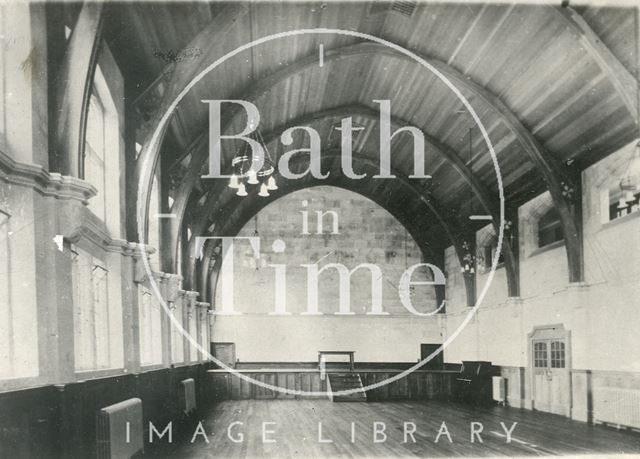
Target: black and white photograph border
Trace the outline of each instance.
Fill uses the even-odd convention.
[[[0,0],[0,458],[382,457],[640,456],[640,342],[634,328],[640,317],[640,3],[634,0],[484,1],[414,0],[324,1]]]

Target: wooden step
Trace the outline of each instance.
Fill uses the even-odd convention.
[[[327,375],[328,379],[328,384],[329,398],[335,402],[363,402],[367,400],[360,375],[357,373],[330,373]],[[345,395],[333,395],[335,393],[354,389],[359,389],[358,391]]]

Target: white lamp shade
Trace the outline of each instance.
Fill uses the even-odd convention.
[[[275,178],[272,176],[268,178],[267,185],[267,189],[271,191],[279,189],[278,188]]]
[[[266,184],[262,183],[258,195],[262,197],[266,197],[270,196],[268,189]]]
[[[234,174],[230,177],[230,178],[228,186],[231,188],[235,189],[239,188],[239,183],[238,176]]]
[[[633,192],[629,190],[625,191],[624,200],[628,203],[635,201],[635,196]]]
[[[636,145],[635,149],[623,176],[620,182],[620,188],[625,192],[629,191],[632,194],[640,190],[640,140]]]
[[[254,185],[259,183],[257,179],[257,175],[256,171],[252,170],[249,170],[248,173],[248,183]]]
[[[242,183],[240,183],[238,187],[238,191],[236,193],[237,196],[243,196],[243,197],[248,195],[244,184]]]

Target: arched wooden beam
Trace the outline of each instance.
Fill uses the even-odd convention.
[[[636,80],[631,73],[620,61],[602,41],[579,13],[569,6],[564,7],[547,5],[555,10],[563,21],[577,36],[582,46],[597,63],[601,69],[607,76],[627,108],[633,120],[637,123],[639,122],[637,108],[638,101],[636,96],[637,86]]]
[[[61,174],[79,177],[83,177],[83,158],[87,115],[100,42],[103,18],[103,2],[86,2],[82,5],[78,18],[69,38],[60,71],[56,78],[55,91],[55,110],[52,112],[57,119],[52,120],[56,126],[55,135],[53,141],[53,149],[55,157],[55,167]]]
[[[405,175],[400,171],[392,167],[391,171],[404,186],[422,202],[439,223],[449,241],[453,246],[461,267],[464,263],[463,258],[466,252],[463,245],[466,240],[470,245],[470,252],[475,254],[475,232],[471,233],[458,222],[452,221],[452,218],[447,217],[447,212],[430,196],[425,196],[417,186]],[[232,210],[231,216],[226,214],[225,225],[222,229],[222,234],[234,235],[258,212],[252,210],[245,214],[240,214],[238,223],[233,223],[233,215],[238,212],[237,208]],[[476,288],[475,275],[464,275],[464,282],[468,307],[475,305],[476,297]],[[374,169],[378,166],[377,162],[371,160],[365,155],[353,154],[354,164],[365,164]],[[347,185],[341,181],[330,182],[318,181],[319,186],[323,184],[336,186],[355,192],[359,192],[348,185],[354,181],[346,181]],[[256,189],[247,198],[259,199],[260,209],[267,205],[261,197],[257,197]],[[330,155],[326,155],[327,159],[335,161],[341,157],[341,153],[334,153]],[[437,263],[434,257],[423,251],[423,255],[433,262]],[[420,235],[411,234],[413,238],[419,243]],[[334,180],[342,178],[334,175]]]
[[[206,301],[210,303],[211,307],[214,308],[215,298],[215,286],[217,285],[221,266],[219,255],[214,254],[214,251],[217,245],[210,242],[203,247],[203,257],[197,265],[197,272],[196,274],[199,282],[196,289]],[[211,232],[204,235],[207,236],[215,236]],[[216,261],[212,264],[214,260]]]
[[[163,114],[177,96],[190,81],[206,66],[210,59],[205,55],[195,62],[189,60],[185,60],[165,68],[163,75],[171,75],[166,84],[167,88],[163,94],[161,104],[157,110],[153,120],[148,123],[147,135],[136,163],[135,172],[131,182],[138,184],[137,189],[129,199],[135,201],[129,208],[132,212],[126,217],[133,221],[138,221],[140,225],[135,225],[136,230],[134,235],[137,241],[147,240],[149,202],[154,172],[158,163],[162,141],[167,129],[167,125],[163,126],[156,144],[151,144],[153,132],[158,125]],[[205,29],[198,34],[195,39],[190,42],[189,47],[198,48],[208,50],[211,44],[220,36],[224,36],[229,30],[248,10],[248,5],[243,3],[232,3],[224,6],[222,10]],[[144,234],[137,234],[139,226]],[[198,138],[193,145],[197,145]],[[149,167],[142,167],[147,163]]]
[[[415,228],[407,218],[388,206],[381,196],[362,193],[349,186],[341,185],[336,185],[334,181],[329,180],[295,181],[286,181],[280,178],[284,182],[290,185],[286,188],[287,194],[305,188],[313,186],[330,185],[337,186],[355,192],[364,196],[382,207],[397,219],[406,229],[419,246],[425,258],[434,259],[437,255],[433,248],[420,238],[419,228]],[[192,287],[194,278],[195,248],[195,236],[206,234],[210,234],[206,229],[213,224],[209,221],[208,216],[203,214],[202,218],[197,218],[193,221],[192,236],[187,249],[183,255],[183,273],[186,285]],[[215,202],[215,208],[222,212],[216,220],[224,220],[233,210],[233,205],[243,201],[235,196],[235,190],[228,188],[225,181],[219,183],[217,189],[225,190],[225,198]],[[216,235],[225,234],[222,230],[220,225],[216,225],[214,231]]]
[[[251,189],[248,197],[242,198],[242,202],[249,202],[245,200],[256,200],[259,204],[258,211],[254,208],[246,214],[238,213],[239,207],[233,205],[235,201],[230,201],[219,217],[219,221],[224,221],[225,225],[219,225],[213,230],[216,235],[234,236],[252,216],[269,203],[284,195],[299,189],[323,184],[337,186],[353,191],[359,192],[349,187],[353,180],[348,180],[344,182],[336,182],[329,180],[318,180],[309,175],[304,178],[293,182],[280,177],[280,188],[268,199],[257,197],[257,189]],[[391,171],[396,177],[395,181],[400,183],[422,203],[436,219],[454,248],[461,264],[463,264],[464,250],[458,233],[451,229],[452,224],[446,216],[447,214],[431,196],[425,196],[424,192],[403,173],[392,166]],[[378,162],[372,161],[369,155],[353,153],[353,164],[374,168],[378,168]],[[465,283],[467,294],[467,301],[469,305],[475,305],[475,278],[471,276],[465,276]],[[330,150],[323,152],[322,161],[334,161],[342,156],[338,150]],[[333,173],[333,180],[340,179],[339,175]],[[193,253],[196,246],[192,245],[189,252]],[[297,157],[299,161],[306,158],[302,155]],[[372,196],[364,195],[367,197],[375,201]],[[418,243],[420,239],[412,235]],[[383,206],[386,210],[391,211],[387,207]]]
[[[173,100],[190,80],[207,65],[212,56],[206,53],[211,50],[211,43],[220,42],[220,36],[224,36],[231,26],[235,25],[248,11],[248,5],[244,3],[225,3],[219,13],[212,18],[211,22],[194,37],[184,49],[204,50],[203,54],[199,56],[197,60],[186,60],[168,64],[164,67],[158,76],[138,95],[133,103],[137,105],[142,101],[162,83],[166,86],[162,95],[163,99],[158,107],[152,107],[156,112]]]
[[[212,270],[210,265],[214,250],[215,244],[210,242],[203,249],[203,258],[197,264],[193,263],[187,267],[192,270],[199,281],[198,290],[206,295],[212,305],[215,300],[214,295],[219,273],[219,263],[214,266]],[[218,228],[212,233],[207,233],[206,236],[215,236],[222,234],[229,236],[237,235],[244,225],[251,219],[253,214],[258,212],[267,205],[275,201],[275,198],[267,202],[262,199],[259,208],[249,214],[243,214],[244,218],[237,220],[232,228]],[[426,248],[423,243],[420,248],[422,252],[422,260],[426,262],[430,262],[444,269],[443,263],[444,249],[440,249],[440,254]],[[320,185],[328,185],[320,181],[308,183],[303,183],[300,181],[292,182],[292,187],[285,190],[279,194],[277,198],[281,198],[298,190]],[[347,186],[333,183],[330,185],[339,187],[362,195],[370,199],[372,198]],[[444,299],[444,289],[436,287],[438,302],[439,305]],[[407,228],[413,239],[417,241],[416,234]],[[235,210],[231,209],[227,214],[233,215]],[[400,223],[406,228],[406,223]],[[378,201],[377,205],[382,205]]]
[[[178,190],[171,212],[177,216],[178,227],[182,222],[186,208],[188,197],[194,185],[207,158],[206,140],[208,132],[204,126],[195,143],[205,146],[200,148],[194,148],[189,165]],[[314,52],[290,65],[277,70],[258,81],[249,85],[246,92],[244,91],[236,97],[231,98],[253,101],[270,90],[274,86],[296,74],[316,65],[319,59],[318,54]],[[374,54],[381,49],[376,43],[361,43],[357,45],[353,45],[331,50],[325,52],[324,59],[326,63],[353,55]],[[228,109],[227,121],[221,131],[226,132],[233,123],[235,116],[241,112],[241,107],[232,104]],[[171,253],[175,253],[175,242],[169,249]],[[173,234],[170,240],[175,241],[178,234]]]
[[[563,186],[576,189],[576,177],[570,177],[560,166],[557,160],[549,154],[504,102],[488,90],[442,61],[424,57],[430,64],[444,75],[455,85],[468,91],[492,108],[502,119],[505,124],[514,134],[522,146],[524,151],[540,173],[545,181],[560,216],[564,234],[571,283],[583,280],[582,243],[578,206],[568,201],[563,193]],[[316,52],[288,66],[278,70],[252,85],[248,92],[238,97],[248,101],[252,101],[278,83],[316,64],[318,57]],[[375,55],[387,55],[413,62],[411,58],[380,44],[366,42],[326,51],[324,57],[325,63],[350,56]],[[206,150],[200,149],[194,153],[172,209],[180,220],[183,216],[189,194],[206,158]],[[228,121],[223,130],[227,130],[232,121]]]
[[[478,179],[455,151],[422,130],[426,142],[440,154],[443,159],[455,169],[470,186],[484,209],[492,218],[492,224],[496,232],[499,232],[500,213],[498,204],[484,184]],[[267,145],[274,140],[285,130],[293,126],[306,126],[318,121],[334,118],[342,118],[350,116],[359,116],[374,120],[379,119],[379,113],[372,108],[362,105],[345,105],[305,115],[276,127],[272,130],[264,134],[264,141]],[[518,263],[512,247],[506,240],[503,246],[509,296],[519,296]],[[203,207],[200,215],[195,219],[205,223],[218,204],[217,200],[208,199]],[[392,116],[391,121],[394,128],[412,125],[408,121],[396,116]],[[204,230],[197,222],[198,235]],[[177,252],[173,251],[174,257],[177,262]],[[174,241],[174,251],[177,247],[177,241]]]

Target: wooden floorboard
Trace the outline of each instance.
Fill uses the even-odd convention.
[[[598,455],[619,453],[640,454],[640,433],[620,431],[600,426],[591,426],[556,415],[504,407],[473,408],[465,405],[434,401],[420,402],[336,403],[326,400],[243,400],[220,402],[201,423],[208,434],[209,443],[199,434],[193,443],[186,441],[168,446],[153,454],[166,457],[195,458],[218,457],[228,458],[243,457],[381,457],[512,456],[586,454]],[[383,422],[386,426],[387,441],[375,443],[373,439],[373,422]],[[482,443],[470,441],[470,422],[483,423]],[[234,428],[233,433],[245,435],[242,442],[234,443],[227,436],[227,427],[237,420],[244,424]],[[270,436],[278,443],[262,443],[262,422],[276,422],[267,428],[276,431]],[[405,444],[403,430],[405,421],[416,424],[415,443],[409,437]],[[509,428],[513,422],[517,422],[511,442],[507,444],[501,421]],[[434,442],[444,421],[451,436],[452,442],[444,435]],[[333,443],[320,443],[318,437],[318,423],[322,423],[322,436]],[[355,442],[351,441],[351,422],[355,427]]]

